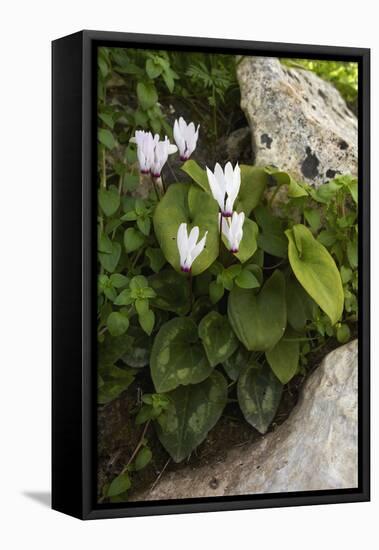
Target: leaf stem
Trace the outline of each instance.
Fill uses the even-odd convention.
[[[120,475],[124,474],[127,470],[129,466],[134,459],[143,444],[144,439],[148,428],[150,424],[151,420],[148,420],[145,425],[143,431],[139,440],[128,462],[119,475]]]

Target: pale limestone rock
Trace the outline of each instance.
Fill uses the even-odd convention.
[[[241,106],[249,123],[252,135],[253,162],[259,166],[273,165],[292,174],[295,179],[317,186],[331,179],[336,175],[349,173],[357,176],[358,162],[358,145],[357,118],[347,107],[345,102],[335,87],[321,79],[313,73],[305,70],[284,67],[277,58],[259,57],[245,57],[238,65],[237,73],[241,91]]]

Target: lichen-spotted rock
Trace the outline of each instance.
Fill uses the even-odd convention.
[[[333,86],[309,71],[284,67],[277,58],[259,57],[245,57],[238,65],[237,73],[241,91],[241,106],[248,120],[252,134],[252,145],[255,163],[260,166],[273,165],[291,173],[294,178],[317,186],[332,179],[337,175],[348,173],[357,176],[358,162],[358,147],[357,118],[348,108],[340,94]]]
[[[138,495],[133,495],[133,500],[152,500],[178,498],[188,498],[250,494],[355,488],[358,484],[358,449],[357,410],[358,388],[358,346],[356,340],[329,353],[318,368],[310,375],[303,387],[299,401],[288,419],[274,431],[262,437],[259,441],[230,449],[223,460],[196,467],[185,466],[181,469],[164,473],[154,489]]]

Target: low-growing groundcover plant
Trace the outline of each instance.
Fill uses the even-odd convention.
[[[202,128],[179,117],[174,124],[173,139],[145,130],[137,130],[128,137],[126,170],[115,160],[114,171],[119,174],[119,185],[108,184],[105,169],[100,171],[98,226],[99,267],[98,302],[98,403],[104,407],[141,379],[142,391],[134,410],[134,423],[141,436],[130,458],[119,473],[103,487],[101,498],[113,502],[127,500],[134,477],[151,461],[152,453],[147,434],[151,426],[171,459],[178,464],[188,458],[219,420],[229,400],[236,399],[246,422],[261,434],[266,434],[275,416],[285,386],[295,375],[307,373],[307,355],[334,336],[340,343],[347,342],[357,320],[357,180],[349,175],[341,175],[316,190],[277,168],[233,164],[201,166],[192,158]],[[163,179],[162,170],[172,154],[181,157],[183,174],[192,183]],[[103,150],[114,148],[114,143],[99,131],[100,168]],[[133,190],[128,186],[133,178]]]

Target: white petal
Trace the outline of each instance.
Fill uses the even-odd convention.
[[[178,151],[178,147],[177,146],[173,144],[169,144],[168,147],[168,154],[170,155],[177,152]]]
[[[224,207],[224,203],[225,195],[219,184],[219,183],[212,171],[207,167],[206,166],[206,170],[209,184],[211,192],[214,198],[218,203],[221,210],[223,211]]]
[[[179,252],[180,258],[180,262],[181,266],[184,266],[187,255],[188,247],[188,246],[187,223],[181,223],[178,229],[177,236],[177,245]]]
[[[190,253],[191,263],[190,265],[192,265],[193,261],[200,255],[204,248],[205,247],[206,239],[208,232],[206,231],[204,236],[195,247],[194,247]]]
[[[198,226],[194,226],[190,232],[188,239],[188,249],[190,253],[193,248],[194,248],[199,237],[199,228]]]

